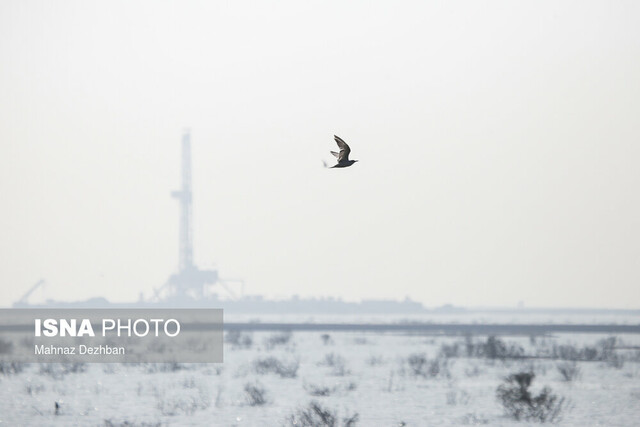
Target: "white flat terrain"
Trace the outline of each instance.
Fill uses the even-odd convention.
[[[360,426],[406,426],[501,425],[528,425],[508,418],[496,396],[496,389],[508,374],[532,370],[536,375],[531,390],[535,395],[544,386],[549,386],[555,394],[566,397],[568,405],[561,413],[560,426],[635,426],[640,418],[640,349],[640,335],[617,336],[614,359],[575,362],[579,376],[571,381],[564,381],[557,367],[562,361],[541,357],[522,359],[493,359],[483,356],[468,356],[466,344],[483,345],[488,337],[457,337],[340,333],[296,332],[289,336],[279,333],[242,333],[236,340],[239,344],[225,343],[225,362],[221,364],[197,365],[146,364],[26,365],[21,372],[13,372],[4,364],[5,374],[0,374],[0,424],[5,425],[67,426],[72,425],[183,425],[262,426],[287,425],[287,417],[314,400],[343,418],[358,413]],[[593,334],[565,335],[549,337],[499,337],[506,346],[520,347],[529,355],[548,355],[555,345],[568,344],[578,349],[590,346],[599,350],[606,336]],[[264,390],[267,404],[251,406],[245,387],[248,383]],[[427,356],[423,372],[410,363],[411,356]],[[458,343],[457,356],[442,356],[445,344],[450,350]],[[55,415],[54,402],[59,402],[59,412]]]

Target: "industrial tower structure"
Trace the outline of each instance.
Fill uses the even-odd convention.
[[[203,300],[208,297],[205,295],[206,285],[214,285],[220,281],[216,270],[201,270],[194,264],[193,256],[192,207],[191,171],[191,151],[190,130],[185,130],[182,137],[182,161],[181,166],[182,184],[180,190],[171,192],[172,197],[176,198],[180,205],[179,248],[179,257],[178,272],[171,275],[167,283],[161,288],[156,290],[155,298],[178,303]]]
[[[192,228],[191,224],[192,216],[192,200],[191,177],[191,151],[190,132],[187,130],[183,133],[181,153],[182,157],[181,168],[182,183],[180,191],[172,191],[171,196],[179,200],[180,206],[179,263],[179,271],[187,271],[193,267],[193,249]]]

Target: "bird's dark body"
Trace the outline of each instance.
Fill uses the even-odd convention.
[[[350,160],[343,162],[339,162],[339,163],[331,167],[332,168],[343,168],[348,167],[354,164],[358,160]]]
[[[331,154],[335,156],[338,160],[337,164],[330,168],[342,168],[349,167],[359,160],[350,160],[349,157],[350,152],[350,148],[341,138],[334,134],[334,139],[340,149],[340,152],[331,151]]]

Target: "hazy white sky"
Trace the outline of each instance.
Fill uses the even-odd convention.
[[[0,305],[10,305],[41,277],[48,281],[43,296],[74,300],[100,295],[113,300],[132,300],[162,284],[177,267],[178,208],[169,191],[179,188],[180,137],[184,126],[192,128],[194,195],[195,262],[202,268],[216,265],[223,277],[245,278],[247,292],[272,296],[339,296],[346,299],[411,297],[428,305],[511,305],[639,308],[640,298],[640,3],[634,1],[229,1],[57,2],[16,0],[0,2]],[[345,170],[323,170],[321,159],[331,160],[334,132],[348,141],[357,164]]]

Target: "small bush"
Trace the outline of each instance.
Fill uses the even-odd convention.
[[[465,375],[469,378],[477,377],[483,373],[482,369],[477,365],[473,365],[470,367],[466,367],[464,371]]]
[[[6,362],[2,361],[4,362],[0,362],[0,374],[5,375],[13,375],[18,374],[22,372],[24,368],[24,364],[23,363],[13,362]]]
[[[357,384],[354,382],[352,381],[350,382],[344,386],[345,391],[353,391],[357,389]]]
[[[506,343],[498,337],[492,335],[487,337],[486,341],[474,341],[470,335],[466,335],[464,346],[458,344],[448,345],[442,345],[440,351],[440,355],[448,358],[459,357],[463,350],[467,357],[485,358],[494,360],[519,359],[525,357],[525,353],[524,348],[519,345],[512,343]]]
[[[335,353],[326,353],[322,361],[318,363],[320,365],[332,367],[338,364],[343,363],[344,363],[344,358],[341,356]]]
[[[42,375],[47,375],[59,380],[68,374],[73,373],[81,373],[86,371],[87,368],[86,363],[75,362],[77,363],[49,363],[41,364],[39,374]]]
[[[416,376],[420,376],[426,378],[434,378],[440,376],[450,377],[447,360],[443,358],[437,358],[429,361],[424,353],[414,353],[407,358],[407,362],[411,375]]]
[[[557,359],[572,361],[599,361],[604,362],[607,366],[619,369],[623,367],[625,361],[624,357],[616,352],[620,341],[617,337],[611,337],[597,341],[596,346],[588,346],[580,347],[571,344],[555,345],[551,348],[550,356]]]
[[[117,372],[117,368],[115,364],[111,363],[107,363],[103,365],[102,370],[104,374],[113,374]]]
[[[190,367],[185,364],[176,362],[156,362],[154,363],[147,363],[142,365],[145,372],[151,374],[161,372],[176,372],[189,369]]]
[[[556,364],[556,368],[561,375],[563,381],[568,382],[574,381],[579,378],[581,372],[580,368],[575,361],[563,361],[565,362],[560,362]]]
[[[460,347],[458,343],[455,343],[450,345],[446,344],[442,344],[439,354],[447,358],[455,358],[459,357],[460,351]]]
[[[322,407],[318,402],[312,400],[306,408],[300,408],[293,414],[289,416],[288,420],[291,426],[314,427],[320,427],[322,426],[333,427],[337,425],[337,413],[327,408]]]
[[[247,383],[244,387],[245,394],[245,398],[248,405],[253,406],[261,406],[267,404],[267,394],[266,390],[263,386],[258,383]]]
[[[291,331],[287,331],[285,332],[277,333],[272,335],[265,339],[265,346],[267,349],[271,349],[277,346],[281,345],[285,345],[289,343],[292,337]]]
[[[494,336],[489,336],[484,346],[483,350],[484,356],[490,359],[503,358],[505,357],[507,352],[507,348],[503,341],[498,338]]]
[[[343,418],[343,426],[346,427],[351,427],[356,426],[357,423],[359,419],[359,415],[358,413],[354,413],[354,414],[348,417]]]
[[[379,356],[371,355],[368,359],[367,357],[366,363],[370,366],[380,366],[384,364],[385,360],[383,356]]]
[[[466,356],[469,357],[473,357],[475,352],[475,346],[474,342],[473,337],[470,333],[465,336],[465,348]]]
[[[150,423],[144,422],[139,424],[134,422],[126,421],[117,421],[109,419],[104,419],[104,427],[161,427],[163,423],[159,422],[155,423],[155,422]]]
[[[181,388],[169,385],[168,387],[155,391],[156,402],[156,406],[162,415],[167,416],[173,416],[192,415],[197,411],[205,410],[210,407],[212,400],[208,388],[205,383],[200,383],[199,386],[191,387],[185,387]]]
[[[299,368],[299,361],[294,361],[287,363],[283,362],[274,357],[268,357],[254,361],[254,369],[256,373],[261,374],[275,373],[276,374],[283,378],[294,378],[297,376],[297,372]]]
[[[597,344],[600,349],[601,359],[605,360],[615,354],[616,345],[618,338],[614,336],[599,340]]]
[[[624,357],[617,353],[616,352],[616,348],[620,341],[617,337],[608,337],[610,338],[603,339],[598,342],[601,354],[601,360],[605,362],[607,366],[612,367],[617,369],[621,369],[624,365]]]
[[[580,348],[570,344],[565,344],[561,345],[554,345],[552,349],[551,356],[557,359],[575,361],[594,361],[600,358],[598,350],[594,347],[590,347],[588,346]]]
[[[306,407],[302,407],[298,409],[286,419],[287,425],[298,427],[337,427],[341,425],[344,427],[351,427],[355,426],[360,416],[356,413],[350,416],[347,416],[342,419],[342,423],[340,425],[338,415],[336,411],[324,407],[315,401],[311,401]]]
[[[460,404],[463,405],[467,405],[470,399],[469,393],[464,390],[450,390],[446,395],[446,401],[448,405],[456,405]]]
[[[252,347],[253,343],[253,339],[251,334],[245,333],[238,330],[232,330],[227,332],[225,336],[225,342],[231,344],[233,348],[242,348],[247,349]]]
[[[321,335],[321,339],[324,345],[334,344],[333,343],[333,341],[330,335],[325,333]]]
[[[609,358],[605,360],[606,365],[613,368],[617,369],[621,369],[624,365],[625,361],[624,357],[620,355],[613,353]]]
[[[524,349],[520,346],[516,344],[507,344],[499,338],[493,336],[489,336],[486,342],[476,346],[476,356],[483,357],[490,359],[500,359],[502,360],[507,359],[522,358],[524,355]]]
[[[534,397],[529,390],[535,375],[530,372],[520,372],[509,376],[505,378],[504,383],[499,386],[496,391],[497,398],[501,403],[507,415],[517,421],[521,420],[542,422],[553,422],[559,420],[561,412],[565,403],[565,398],[554,395],[549,387],[544,387],[540,393]]]
[[[489,424],[489,420],[481,416],[479,416],[474,413],[466,413],[460,420],[461,424],[466,425],[484,425]]]
[[[332,388],[325,386],[309,384],[310,385],[304,385],[305,390],[312,396],[328,396],[335,391],[335,387],[333,388]]]
[[[45,391],[45,387],[43,384],[39,383],[34,383],[29,379],[28,379],[25,385],[25,391],[28,395],[33,396],[34,394],[36,395]]]
[[[426,365],[428,361],[425,353],[414,353],[407,358],[407,363],[408,363],[411,374],[415,376],[420,376],[424,373]]]
[[[350,373],[346,366],[346,360],[341,356],[335,353],[327,353],[324,358],[319,364],[320,365],[328,366],[332,368],[331,374],[335,376],[344,376]]]

